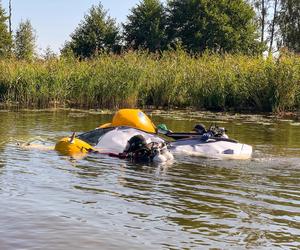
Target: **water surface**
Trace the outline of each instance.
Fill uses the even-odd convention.
[[[203,123],[207,126],[215,122],[227,128],[230,136],[245,143],[253,145],[255,149],[253,159],[248,161],[226,161],[206,159],[195,157],[177,157],[173,164],[167,166],[135,164],[102,156],[90,156],[81,160],[74,160],[51,151],[23,150],[16,143],[32,141],[50,146],[63,136],[69,135],[74,131],[88,131],[110,120],[112,115],[99,112],[77,111],[24,111],[16,112],[0,111],[0,249],[187,249],[300,249],[300,123],[290,120],[277,120],[273,117],[225,115],[208,113],[186,112],[179,113],[153,112],[151,117],[156,124],[162,122],[175,131],[190,131],[196,123]]]

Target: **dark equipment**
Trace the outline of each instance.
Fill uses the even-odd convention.
[[[136,161],[140,161],[147,162],[152,161],[154,157],[162,151],[167,146],[163,143],[157,143],[155,142],[147,143],[146,139],[141,135],[136,135],[129,139],[129,140],[123,153],[121,154],[124,158]]]
[[[175,133],[171,132],[167,132],[165,135],[175,140],[179,140],[191,138],[198,138],[204,141],[206,141],[210,138],[216,141],[225,141],[232,142],[236,143],[237,141],[232,139],[228,139],[226,135],[227,130],[225,128],[217,126],[216,124],[212,124],[207,130],[203,124],[196,124],[193,130],[196,132],[179,132]]]

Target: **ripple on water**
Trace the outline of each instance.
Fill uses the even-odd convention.
[[[207,159],[196,157],[178,157],[173,165],[168,166],[135,164],[105,156],[90,156],[84,159],[76,160],[58,155],[54,152],[45,152],[24,150],[16,147],[14,141],[36,138],[54,140],[75,131],[85,131],[107,121],[101,114],[83,114],[72,113],[28,112],[22,114],[0,113],[1,128],[10,128],[9,132],[2,132],[5,143],[0,144],[0,235],[0,249],[121,249],[246,249],[278,249],[299,248],[300,191],[299,184],[300,173],[299,140],[300,132],[288,122],[271,121],[259,116],[249,119],[250,123],[245,123],[243,116],[236,123],[231,121],[232,116],[227,116],[223,119],[215,114],[209,114],[209,121],[224,121],[232,136],[255,147],[254,159],[247,161],[227,161]],[[152,118],[162,120],[175,131],[177,127],[189,129],[193,127],[195,120],[200,121],[206,114],[193,114],[195,118],[188,120],[180,119],[173,123],[168,115]],[[256,125],[254,120],[261,120]]]

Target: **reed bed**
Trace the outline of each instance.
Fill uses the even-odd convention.
[[[160,55],[155,55],[144,52],[130,52],[119,55],[102,55],[91,60],[79,61],[73,58],[63,58],[44,61],[40,60],[31,62],[12,60],[0,60],[0,102],[10,105],[17,105],[21,107],[32,107],[41,108],[62,106],[66,107],[93,108],[145,107],[147,106],[173,108],[183,108],[192,107],[198,109],[244,111],[242,110],[283,112],[300,109],[300,58],[296,55],[283,55],[279,58],[272,58],[252,57],[241,55],[217,55],[208,53],[197,57],[192,57],[181,50],[164,52]]]

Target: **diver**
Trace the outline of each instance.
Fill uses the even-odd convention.
[[[173,156],[168,149],[166,143],[148,142],[146,140],[142,135],[136,135],[134,136],[128,140],[127,144],[123,152],[119,154],[108,154],[113,157],[117,157],[123,159],[127,159],[132,161],[145,162],[165,162],[169,160],[173,160],[174,158]]]

